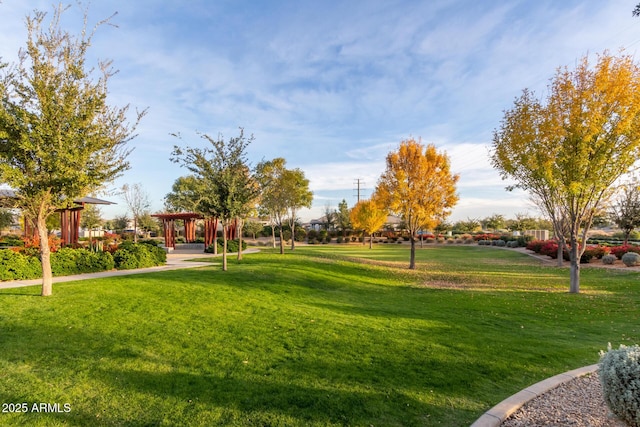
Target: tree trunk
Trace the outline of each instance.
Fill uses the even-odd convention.
[[[272,230],[272,246],[275,250],[276,247],[275,236],[275,224],[271,226]]]
[[[282,226],[279,227],[280,246],[280,254],[284,254],[284,248],[283,231]]]
[[[48,236],[48,232],[46,224],[46,217],[41,208],[37,218],[37,229],[39,238],[40,254],[42,270],[42,287],[41,296],[48,296],[52,295],[52,275],[50,257],[50,250]]]
[[[295,221],[292,225],[291,223],[291,250],[293,251],[295,248]]]
[[[134,216],[134,243],[137,243],[137,218],[138,217]]]
[[[410,257],[410,262],[409,269],[415,269],[415,240],[412,235],[410,240],[411,244]]]
[[[573,237],[571,238],[570,261],[570,293],[579,293],[580,281],[580,249],[577,240]]]
[[[370,236],[369,243],[369,249],[372,249],[372,233],[370,233],[369,238]]]
[[[238,219],[237,224],[238,243],[238,247],[237,260],[242,260],[242,231],[243,221]]]
[[[564,248],[564,242],[562,241],[558,241],[557,258],[557,265],[558,267],[562,267],[563,266]]]
[[[223,224],[223,252],[222,256],[223,262],[223,271],[227,271],[227,238],[228,226],[227,224]]]

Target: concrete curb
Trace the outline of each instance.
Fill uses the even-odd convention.
[[[564,383],[588,374],[597,372],[599,364],[594,364],[563,373],[539,382],[519,392],[504,400],[486,412],[470,426],[473,427],[498,427],[501,423],[525,404],[531,400]]]

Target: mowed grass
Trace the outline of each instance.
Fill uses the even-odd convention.
[[[407,245],[367,247],[331,245],[299,248],[282,256],[268,251],[246,256],[242,263],[231,262],[228,273],[213,267],[56,284],[52,298],[38,297],[39,287],[0,290],[0,404],[28,403],[29,413],[0,413],[0,425],[51,426],[127,425],[132,426],[180,425],[211,426],[466,426],[499,401],[531,384],[558,373],[597,362],[599,349],[640,342],[640,276],[635,272],[583,268],[581,295],[568,294],[568,270],[541,266],[535,259],[513,251],[482,247],[432,246],[417,251],[418,270],[409,272]],[[31,412],[34,403],[69,404],[70,412]]]

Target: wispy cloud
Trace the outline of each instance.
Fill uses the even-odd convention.
[[[180,142],[168,134],[181,131],[185,144],[203,144],[194,131],[234,136],[239,125],[256,137],[248,155],[254,164],[264,158],[285,157],[290,166],[303,168],[317,196],[316,207],[306,214],[314,216],[322,202],[346,199],[353,202],[353,181],[360,177],[372,189],[384,167],[385,155],[403,139],[413,136],[448,152],[453,171],[460,174],[459,189],[461,199],[452,218],[472,216],[480,208],[510,215],[529,208],[524,193],[506,193],[500,175],[491,168],[488,154],[493,130],[520,91],[527,86],[541,94],[558,65],[572,66],[581,55],[627,47],[633,54],[640,45],[640,21],[631,17],[631,6],[625,1],[523,1],[503,3],[446,0],[423,2],[401,0],[375,4],[363,1],[335,2],[254,2],[166,1],[161,8],[152,0],[127,1],[117,0],[89,5],[90,19],[102,19],[118,11],[112,22],[119,28],[106,27],[97,31],[91,51],[92,58],[111,58],[119,71],[110,84],[110,101],[115,104],[150,109],[133,144],[137,147],[131,157],[132,169],[113,185],[140,181],[154,198],[154,209],[161,209],[162,197],[185,170],[168,161],[173,145]],[[34,8],[50,10],[50,3],[40,1],[0,3],[0,56],[11,62],[27,38],[22,18]]]

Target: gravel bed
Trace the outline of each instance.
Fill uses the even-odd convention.
[[[613,418],[604,400],[598,374],[596,372],[567,382],[541,395],[530,401],[503,422],[500,427],[572,426],[581,427],[628,427],[625,423]]]

